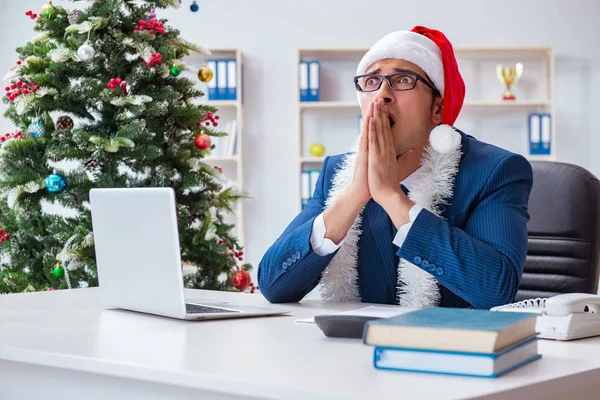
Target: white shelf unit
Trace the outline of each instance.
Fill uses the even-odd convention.
[[[222,59],[236,59],[236,100],[208,100],[208,84],[199,81],[196,75],[198,70],[185,71],[191,79],[197,82],[197,88],[203,92],[204,96],[196,100],[195,103],[210,105],[217,109],[215,114],[219,115],[218,126],[213,128],[217,129],[221,128],[225,129],[226,121],[236,120],[236,146],[234,155],[211,155],[205,158],[205,162],[211,165],[217,165],[222,168],[225,175],[234,173],[235,177],[228,182],[241,192],[244,192],[243,169],[243,98],[242,87],[243,55],[241,50],[236,48],[209,48],[211,55],[206,56],[195,54],[185,59],[188,63],[199,68],[203,66],[205,60]],[[235,215],[231,216],[235,226],[234,232],[241,246],[245,246],[244,199],[235,204]],[[247,249],[243,248],[247,258]]]
[[[459,128],[464,127],[469,134],[469,128],[465,117],[487,119],[491,120],[503,116],[507,116],[507,121],[513,121],[517,118],[522,118],[521,123],[522,130],[513,131],[510,126],[505,138],[498,134],[497,138],[486,136],[476,128],[471,131],[475,135],[482,135],[481,140],[489,142],[522,154],[530,160],[556,161],[557,145],[556,113],[555,106],[555,56],[553,48],[549,47],[456,47],[455,51],[463,77],[467,86],[467,98],[457,124]],[[538,155],[529,153],[526,113],[536,112],[550,114],[550,154]],[[523,74],[512,90],[517,100],[507,101],[501,99],[504,88],[496,76],[495,64],[514,65],[517,61],[524,65]],[[528,151],[518,151],[525,146]],[[509,119],[508,114],[513,114],[513,120]]]
[[[551,47],[454,47],[455,53],[458,60],[460,69],[467,86],[467,95],[460,116],[472,116],[477,119],[500,118],[510,114],[516,114],[521,124],[510,140],[514,141],[515,134],[522,141],[528,140],[528,135],[526,115],[532,111],[551,114],[551,155],[533,155],[526,151],[519,152],[531,160],[547,160],[554,161],[556,157],[555,79],[555,56]],[[352,80],[358,63],[368,49],[364,48],[300,48],[297,52],[297,88],[296,92],[298,116],[298,194],[297,199],[301,199],[301,172],[308,167],[318,168],[326,156],[348,150],[348,148],[330,152],[326,145],[324,157],[313,157],[308,150],[309,145],[305,119],[309,115],[332,113],[342,114],[355,113],[360,116],[360,109]],[[320,101],[300,102],[299,61],[316,60],[320,62]],[[525,69],[520,81],[512,88],[516,95],[516,100],[510,101],[501,100],[505,88],[495,75],[495,63],[516,62],[523,62]],[[463,62],[469,58],[489,63],[486,70],[463,68]],[[484,141],[496,144],[475,130],[471,131],[465,127],[466,132]],[[471,96],[471,93],[480,94],[481,90],[472,90],[483,84],[489,90],[486,96]],[[534,73],[526,61],[537,61],[538,74]],[[520,93],[521,85],[526,89],[535,89],[536,93],[528,95]],[[471,72],[476,79],[486,74],[487,82],[472,82]],[[356,122],[350,136],[359,134],[359,126]],[[460,117],[456,125],[461,130]],[[501,140],[499,144],[503,148]]]

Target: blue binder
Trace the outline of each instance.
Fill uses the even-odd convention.
[[[227,100],[237,100],[237,63],[235,59],[227,60]]]
[[[542,154],[548,155],[551,154],[551,115],[546,113],[542,113],[544,114],[540,114],[541,122],[541,148]]]
[[[302,209],[306,206],[311,197],[310,188],[310,171],[306,170],[302,170],[304,171],[301,171],[301,201]]]
[[[216,60],[207,60],[206,64],[208,68],[212,71],[213,71],[213,77],[211,81],[207,83],[208,91],[208,99],[211,100],[216,100],[218,99],[216,87],[217,77],[217,72],[218,74]]]
[[[320,63],[317,61],[310,61],[309,64],[309,71],[308,75],[309,83],[309,101],[319,101],[320,97]]]
[[[299,92],[301,102],[308,101],[309,99],[309,95],[308,86],[309,82],[308,73],[309,75],[308,66],[308,62],[302,61],[299,66],[299,82],[300,94]]]
[[[227,86],[227,60],[217,60],[217,73],[216,77],[217,91],[217,100],[226,100],[228,95]]]
[[[534,113],[529,115],[528,129],[529,135],[529,151],[531,155],[536,155],[541,154],[541,119],[538,113]]]

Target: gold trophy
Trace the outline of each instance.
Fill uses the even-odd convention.
[[[522,74],[523,70],[523,64],[518,63],[513,66],[509,66],[507,67],[500,64],[497,65],[496,68],[497,75],[501,82],[506,85],[506,90],[503,96],[503,100],[515,100],[515,96],[511,91],[511,86],[517,83]]]

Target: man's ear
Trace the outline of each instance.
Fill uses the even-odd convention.
[[[443,117],[443,98],[440,96],[436,96],[433,101],[432,105],[431,110],[432,121],[434,125],[439,125],[442,123]]]

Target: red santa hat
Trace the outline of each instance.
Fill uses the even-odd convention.
[[[451,127],[458,117],[464,101],[465,93],[465,85],[459,70],[452,45],[442,32],[421,26],[416,26],[410,31],[399,31],[390,33],[379,40],[362,58],[357,68],[357,75],[365,74],[368,68],[377,61],[385,59],[400,59],[408,61],[418,66],[424,71],[443,97],[443,117],[442,124],[431,131],[430,142],[434,150],[445,153],[455,150],[460,146],[460,134]]]

